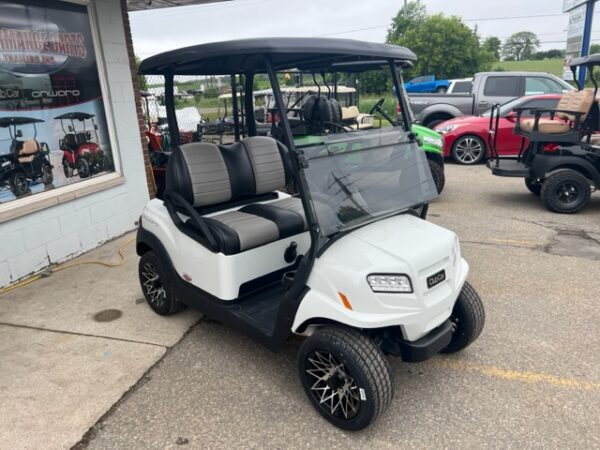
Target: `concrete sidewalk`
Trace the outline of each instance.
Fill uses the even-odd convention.
[[[147,305],[138,284],[135,242],[124,249],[125,263],[118,267],[110,268],[98,265],[81,265],[58,272],[8,293],[0,298],[0,421],[0,449],[49,449],[68,448],[78,442],[86,431],[122,397],[185,333],[199,318],[199,314],[187,310],[167,321],[153,313]],[[131,233],[73,260],[78,261],[93,259],[118,262],[118,249],[135,235]]]

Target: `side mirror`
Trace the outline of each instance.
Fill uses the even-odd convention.
[[[73,126],[68,125],[70,126],[68,126],[68,131],[72,133],[74,131]]]
[[[95,131],[96,130],[98,130],[98,126],[96,123],[94,126]]]
[[[17,138],[21,138],[23,135],[22,130],[16,130],[15,135]]]

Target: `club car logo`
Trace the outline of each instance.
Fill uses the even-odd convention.
[[[80,33],[65,32],[57,24],[50,21],[34,9],[23,5],[10,4],[0,6],[0,70],[7,72],[14,75],[27,76],[52,73],[58,71],[68,62],[69,58],[85,59],[87,55],[84,36]]]
[[[21,92],[18,88],[4,87],[5,88],[0,88],[0,100],[6,100],[17,99],[21,98]]]
[[[446,278],[445,270],[441,270],[427,278],[427,284],[428,288],[431,288],[437,285],[445,280]]]

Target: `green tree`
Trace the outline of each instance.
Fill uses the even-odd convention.
[[[482,47],[489,52],[494,55],[495,60],[500,60],[500,54],[502,43],[499,38],[494,36],[490,36],[483,41]]]
[[[392,20],[391,26],[388,30],[387,38],[387,42],[391,42],[399,40],[406,32],[410,27],[415,26],[422,22],[427,16],[425,5],[419,0],[415,0],[407,3],[406,8],[402,7],[396,16]]]
[[[600,53],[600,44],[591,44],[589,51],[589,54]]]
[[[418,23],[408,28],[401,38],[389,42],[410,48],[419,57],[411,73],[420,75],[433,74],[440,78],[457,78],[471,76],[478,71],[489,70],[494,59],[494,55],[480,45],[478,36],[457,17],[447,17],[441,14],[428,16]]]
[[[532,55],[540,46],[540,41],[536,35],[537,34],[527,31],[521,31],[514,34],[507,38],[502,47],[502,54],[506,60],[525,60],[530,59]]]
[[[565,50],[557,49],[549,49],[551,50],[543,51],[539,51],[532,54],[531,57],[532,60],[538,60],[549,59],[564,58],[565,54]]]
[[[143,91],[147,90],[148,86],[148,84],[145,76],[143,75],[138,75],[138,83],[139,89]],[[141,59],[137,56],[135,56],[135,61],[136,67],[139,71],[140,62],[141,64]]]

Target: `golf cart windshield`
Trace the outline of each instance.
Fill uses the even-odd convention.
[[[323,136],[319,144],[300,147],[309,165],[304,171],[321,234],[327,236],[385,218],[416,206],[422,205],[437,197],[437,192],[428,165],[426,155],[419,148],[417,143],[409,140],[406,133],[396,127],[351,133]]]

